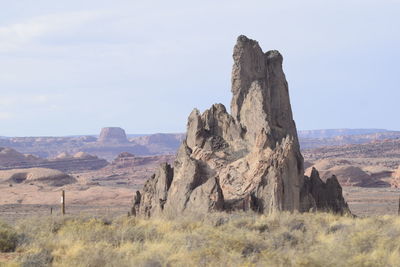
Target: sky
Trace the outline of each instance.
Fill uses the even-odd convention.
[[[113,126],[123,127],[128,133],[184,132],[188,115],[194,107],[203,111],[215,103],[222,103],[229,108],[231,96],[232,51],[237,37],[242,34],[258,41],[264,52],[276,48],[284,57],[284,69],[288,81],[292,107],[297,128],[301,130],[335,128],[380,128],[400,130],[400,31],[400,0],[363,0],[241,1],[231,0],[208,1],[167,1],[35,0],[0,1],[2,7],[0,18],[0,136],[52,136],[97,134],[102,127]]]

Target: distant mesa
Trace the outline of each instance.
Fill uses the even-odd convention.
[[[112,143],[110,144],[117,143],[127,143],[129,142],[126,135],[125,130],[119,127],[104,127],[106,128],[102,128],[98,141],[98,142],[103,143]]]

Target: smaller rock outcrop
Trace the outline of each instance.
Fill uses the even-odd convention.
[[[312,210],[313,211],[326,211],[343,214],[346,213],[350,213],[349,207],[343,197],[342,193],[342,189],[335,175],[332,175],[332,177],[327,179],[326,182],[322,181],[317,170],[313,167],[310,177],[305,176],[304,183],[301,191],[300,196],[302,202],[303,212]]]
[[[103,143],[127,143],[129,142],[126,135],[125,130],[119,127],[107,127],[102,129],[99,137],[98,142]]]

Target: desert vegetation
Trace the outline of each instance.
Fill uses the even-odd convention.
[[[120,217],[112,219],[76,216],[31,218],[17,222],[13,227],[0,223],[0,246],[3,263],[8,266],[230,266],[400,266],[400,218],[395,216],[356,218],[325,213],[305,214],[284,212],[270,215],[262,215],[248,213],[213,213],[202,216],[186,216],[178,218],[156,217],[149,219],[129,217]]]

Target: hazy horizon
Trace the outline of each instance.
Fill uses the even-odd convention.
[[[349,131],[372,131],[371,133],[390,132],[397,132],[399,131],[390,129],[370,128],[338,128],[332,129],[326,128],[328,129],[297,129],[297,132],[300,133],[324,131],[339,131],[344,130]],[[28,137],[68,137],[91,136],[97,136],[97,138],[100,134],[100,130],[102,129],[99,129],[98,133],[87,133],[68,135],[37,135],[15,136],[10,136],[0,135],[0,138]],[[181,132],[159,132],[139,133],[125,132],[129,139],[130,138],[135,137],[146,136],[156,134],[185,134],[186,130]],[[345,134],[342,135],[359,135],[354,133],[348,134],[349,133]],[[369,133],[371,132],[367,132],[365,133],[361,133],[361,135],[364,134],[371,134]],[[109,126],[112,127],[119,127],[117,126]]]
[[[319,129],[357,129],[374,128],[400,130],[397,106],[400,98],[398,67],[400,59],[398,29],[400,25],[400,0],[370,1],[304,1],[298,2],[282,1],[278,3],[271,1],[203,1],[199,4],[180,1],[149,1],[145,3],[133,1],[68,1],[61,4],[50,0],[5,2],[2,8],[7,11],[0,19],[0,79],[0,136],[64,136],[97,134],[102,127],[117,126],[124,128],[127,133],[179,133],[185,131],[187,117],[194,107],[203,111],[215,103],[230,105],[230,75],[232,64],[232,50],[238,35],[243,34],[258,41],[264,51],[278,49],[284,57],[284,69],[289,85],[293,113],[298,130]]]

